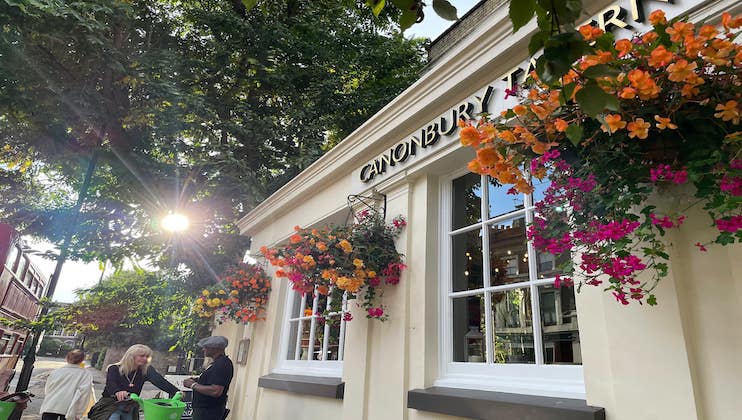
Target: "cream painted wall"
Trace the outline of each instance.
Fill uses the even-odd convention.
[[[742,401],[737,394],[742,388],[742,366],[738,361],[742,347],[742,246],[709,246],[709,252],[700,252],[694,245],[696,241],[704,242],[714,238],[714,229],[709,227],[710,219],[696,209],[689,216],[681,228],[667,235],[671,256],[670,273],[656,289],[658,305],[654,307],[631,305],[623,307],[598,288],[586,286],[577,297],[588,404],[605,407],[608,420],[717,420],[741,418]]]

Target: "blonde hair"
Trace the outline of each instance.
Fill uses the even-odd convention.
[[[147,373],[149,367],[151,362],[152,350],[148,346],[141,344],[135,344],[128,348],[122,357],[122,359],[117,363],[119,371],[122,375],[127,375],[137,370],[137,367],[135,363],[135,356],[142,354],[147,355],[147,363],[142,368],[142,373]]]

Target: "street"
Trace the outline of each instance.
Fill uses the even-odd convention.
[[[38,357],[35,363],[32,377],[29,384],[29,391],[35,395],[31,400],[21,419],[24,420],[39,420],[41,416],[39,410],[45,396],[44,391],[46,380],[50,373],[55,369],[64,366],[65,360],[62,358]],[[94,368],[88,367],[89,371],[93,374],[93,379],[96,399],[100,399],[105,383],[105,374]],[[145,383],[142,394],[143,398],[153,398],[159,390],[150,383]],[[14,379],[10,384],[10,392],[15,391],[16,382],[23,364],[20,360],[15,370],[16,372]]]

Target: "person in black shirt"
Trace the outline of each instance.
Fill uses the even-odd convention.
[[[120,362],[109,366],[107,370],[106,383],[101,398],[91,410],[89,417],[93,419],[124,420],[138,419],[138,411],[137,404],[129,399],[131,393],[141,394],[144,383],[148,381],[162,390],[168,393],[171,399],[179,389],[166,380],[154,368],[150,366],[152,351],[147,345],[135,344],[126,351]]]
[[[220,336],[212,336],[199,341],[198,345],[203,348],[204,356],[212,359],[213,363],[197,378],[189,378],[184,380],[184,386],[192,389],[193,393],[192,403],[193,407],[193,420],[222,420],[225,416],[228,389],[233,377],[233,365],[230,359],[226,356],[224,351],[228,344],[227,338]]]

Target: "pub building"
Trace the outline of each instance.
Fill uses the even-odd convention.
[[[439,420],[460,418],[499,419],[721,420],[742,418],[742,364],[738,363],[742,341],[742,250],[740,245],[712,247],[700,254],[692,244],[715,235],[704,217],[691,217],[674,233],[669,274],[655,290],[659,305],[621,305],[598,287],[585,287],[578,293],[569,287],[554,288],[556,260],[529,245],[524,231],[533,213],[533,197],[509,195],[486,177],[470,173],[465,168],[473,153],[459,144],[456,121],[486,112],[496,114],[516,103],[504,93],[527,74],[531,63],[527,47],[534,22],[513,34],[506,0],[482,1],[431,45],[430,62],[420,79],[334,148],[239,221],[241,231],[252,238],[251,254],[257,255],[261,246],[275,246],[287,241],[295,225],[311,228],[347,222],[349,195],[375,198],[389,219],[402,214],[409,222],[396,243],[407,267],[398,286],[386,288],[383,300],[390,317],[385,323],[367,319],[362,308],[348,304],[353,320],[310,334],[317,326],[317,318],[303,319],[302,297],[283,279],[275,279],[265,321],[244,326],[226,323],[214,332],[231,338],[227,352],[236,360],[239,341],[246,353],[240,356],[229,393],[229,406],[235,419]],[[687,16],[694,22],[719,23],[722,12],[742,13],[742,2],[735,0],[619,1],[585,1],[585,19],[617,34],[617,39],[646,30],[645,17],[654,9],[663,9],[668,17]]]

